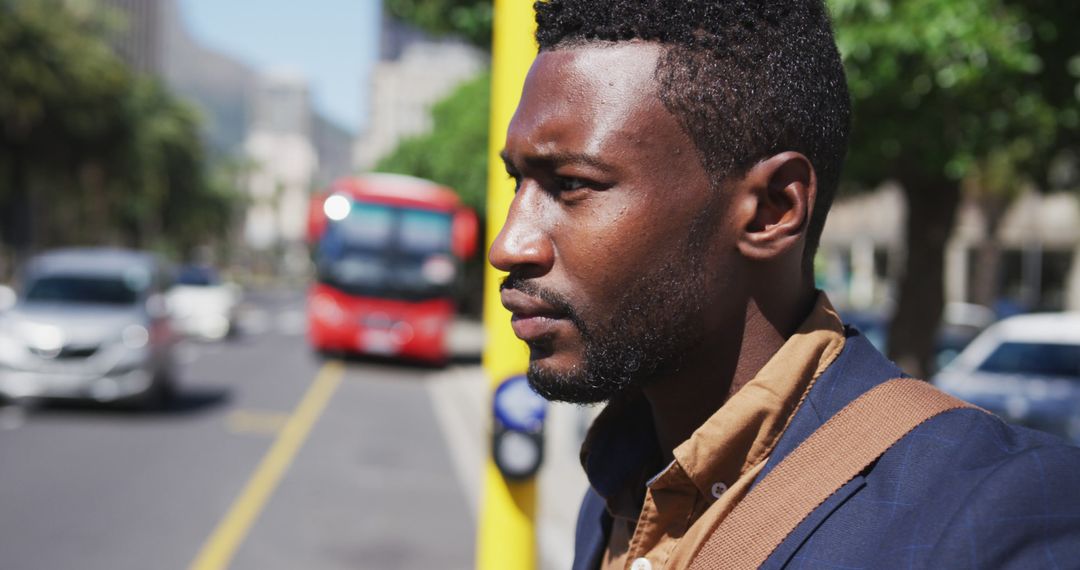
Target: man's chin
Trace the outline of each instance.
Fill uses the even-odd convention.
[[[609,400],[620,391],[604,383],[598,383],[579,366],[562,369],[532,361],[528,369],[527,377],[529,384],[537,394],[550,401],[584,405],[600,403]]]

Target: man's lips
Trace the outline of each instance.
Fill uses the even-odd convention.
[[[511,324],[516,336],[526,342],[536,340],[554,333],[556,328],[568,323],[567,315],[541,299],[527,294],[517,289],[502,289],[501,294],[502,304],[512,313]]]

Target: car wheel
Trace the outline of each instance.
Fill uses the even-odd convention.
[[[159,375],[155,377],[150,386],[134,403],[137,409],[147,412],[164,410],[174,401],[176,394],[175,382],[168,375]]]
[[[332,360],[342,359],[342,352],[324,348],[313,348],[312,353],[318,361],[322,362]]]

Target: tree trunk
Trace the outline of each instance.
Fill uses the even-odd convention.
[[[973,303],[992,308],[996,302],[1000,293],[1001,279],[1000,271],[1001,263],[1001,245],[997,235],[1006,210],[1006,205],[1000,200],[981,200],[980,206],[985,222],[986,234],[976,250],[976,255],[971,286],[971,299]]]
[[[10,166],[8,183],[10,184],[7,202],[0,215],[0,222],[3,226],[3,241],[10,246],[14,256],[13,264],[16,268],[21,266],[29,256],[32,246],[33,224],[31,203],[28,186],[29,180],[25,158],[25,153],[13,148],[8,158]]]
[[[907,206],[906,236],[907,256],[905,272],[900,282],[897,306],[889,331],[889,356],[908,374],[925,379],[935,372],[934,358],[935,342],[944,307],[944,269],[945,245],[953,228],[960,199],[959,184],[945,180],[926,182],[902,180]]]
[[[90,243],[105,245],[117,245],[117,240],[114,236],[117,230],[112,227],[111,209],[112,205],[107,190],[104,168],[97,162],[91,159],[83,162],[78,171],[78,177],[86,195],[89,199],[86,224],[89,230]]]

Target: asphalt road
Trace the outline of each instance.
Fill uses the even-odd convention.
[[[44,406],[24,412],[13,408],[0,411],[0,568],[7,570],[286,569],[393,568],[472,568],[476,516],[433,409],[430,384],[442,371],[368,361],[327,364],[310,354],[304,342],[300,295],[286,292],[248,297],[252,307],[239,338],[215,344],[190,343],[183,348],[182,394],[166,412],[146,414],[86,406]]]

